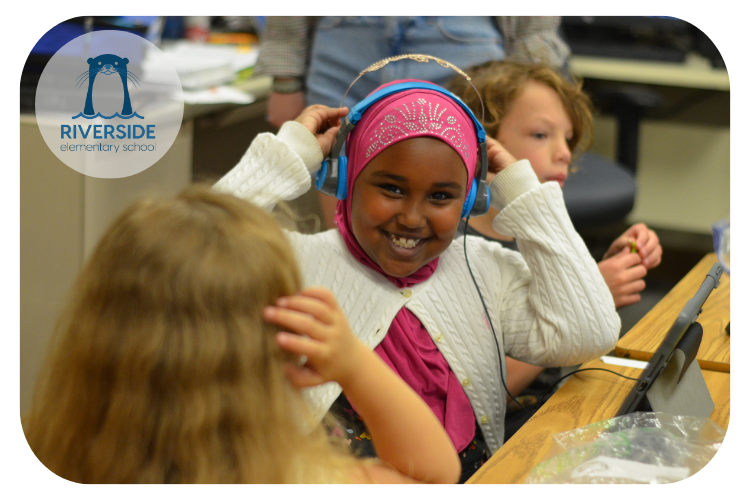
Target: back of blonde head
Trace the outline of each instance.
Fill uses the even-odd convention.
[[[287,380],[282,367],[291,360],[275,343],[276,328],[262,321],[262,308],[300,289],[300,278],[291,248],[271,217],[255,206],[204,187],[193,187],[173,198],[143,200],[128,208],[108,230],[77,280],[70,301],[61,318],[44,369],[37,384],[32,409],[22,420],[28,443],[42,463],[58,475],[72,481],[90,483],[149,483],[153,482],[218,483],[254,482],[269,483],[346,480],[335,475],[349,459],[333,450],[320,426],[310,434],[302,396]]]

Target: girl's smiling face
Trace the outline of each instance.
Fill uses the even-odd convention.
[[[403,277],[410,275],[442,253],[452,242],[459,223],[466,192],[468,174],[462,159],[452,147],[437,138],[418,137],[398,142],[383,151],[367,164],[355,181],[352,195],[351,216],[352,231],[363,250],[390,276]]]

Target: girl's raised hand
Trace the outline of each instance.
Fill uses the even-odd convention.
[[[303,366],[288,366],[287,374],[297,387],[308,387],[335,380],[343,385],[356,371],[361,357],[370,355],[370,351],[352,332],[345,317],[332,293],[325,288],[308,288],[292,296],[280,298],[275,305],[266,307],[264,311],[264,319],[286,330],[277,334],[277,342],[280,347],[299,356],[304,356],[308,359]]]
[[[489,173],[496,174],[514,163],[518,160],[512,155],[496,140],[488,136],[486,139],[487,144],[488,168]],[[488,182],[492,181],[488,176]]]
[[[341,124],[341,118],[345,116],[348,112],[348,108],[331,108],[321,105],[313,105],[304,109],[300,115],[295,120],[314,134],[321,148],[324,157],[327,157],[332,147],[337,133]]]
[[[352,469],[354,482],[411,482],[415,479],[420,481],[456,483],[460,473],[460,462],[452,442],[434,413],[427,405],[380,357],[363,344],[352,332],[332,293],[324,288],[308,288],[293,296],[278,299],[276,306],[268,306],[264,311],[264,319],[293,333],[279,332],[276,339],[280,347],[294,354],[308,357],[304,366],[289,366],[287,372],[291,382],[299,387],[307,387],[329,381],[338,381],[349,400],[366,423],[378,456],[386,465],[375,463],[365,463]]]

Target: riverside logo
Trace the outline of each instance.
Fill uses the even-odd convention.
[[[87,60],[88,69],[78,76],[76,84],[77,89],[87,83],[87,92],[83,111],[72,117],[72,119],[84,118],[88,120],[99,118],[110,120],[116,117],[125,120],[136,117],[142,120],[145,118],[133,110],[130,96],[129,85],[140,86],[138,76],[127,68],[129,60],[112,54],[104,54]],[[74,125],[62,124],[61,129],[61,139],[88,139],[89,134],[93,134],[93,139],[132,139],[140,139],[155,140],[155,124],[139,125],[88,124],[85,129],[81,124]],[[104,116],[99,112],[95,112],[93,102],[93,93],[94,85],[97,75],[117,75],[122,83],[123,91],[122,110],[110,116]],[[138,145],[134,144],[130,147],[123,145],[122,152],[133,151],[154,151],[155,145],[153,141]],[[120,145],[98,143],[98,150],[119,152]],[[75,151],[80,148],[85,149],[91,145],[74,144],[69,146],[62,144],[61,151]]]
[[[79,37],[62,47],[52,58],[42,73],[36,95],[36,116],[40,131],[50,149],[64,164],[85,175],[102,178],[119,178],[136,174],[151,166],[166,154],[179,132],[183,111],[183,97],[179,77],[166,56],[150,42],[136,35],[119,31],[96,31]]]

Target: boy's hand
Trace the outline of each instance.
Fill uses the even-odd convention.
[[[614,241],[604,256],[603,260],[618,254],[625,248],[630,248],[632,243],[635,243],[635,248],[642,261],[641,263],[648,269],[652,269],[660,264],[662,253],[662,248],[655,232],[651,230],[644,224],[639,223],[632,226]]]
[[[488,175],[487,182],[490,183],[494,175],[516,162],[518,160],[510,154],[498,141],[490,137],[486,138],[487,145],[488,167]]]
[[[327,157],[332,147],[337,133],[341,124],[341,118],[345,116],[348,112],[348,108],[331,108],[321,105],[313,105],[304,109],[300,115],[295,120],[314,134],[319,143],[324,157]]]
[[[287,373],[293,384],[299,387],[314,386],[328,381],[345,382],[357,370],[361,356],[370,354],[369,350],[352,332],[344,315],[331,292],[323,288],[308,288],[293,296],[280,298],[275,306],[267,306],[264,311],[264,319],[289,331],[277,333],[277,342],[280,347],[295,354],[308,357],[304,366],[288,366]]]
[[[598,265],[600,271],[614,299],[615,305],[618,309],[625,306],[633,304],[641,300],[640,292],[646,287],[643,279],[647,273],[647,269],[641,262],[641,256],[637,253],[631,253],[629,244],[615,255],[601,261]]]

